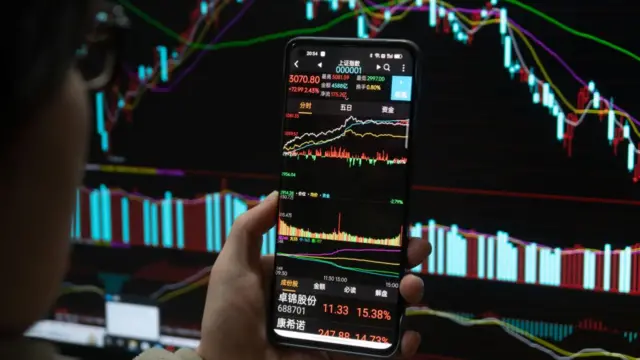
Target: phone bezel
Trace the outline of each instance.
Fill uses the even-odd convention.
[[[280,131],[281,137],[278,152],[279,154],[285,141],[284,134],[285,121],[283,116],[286,111],[288,93],[286,80],[290,70],[290,54],[298,46],[334,46],[373,48],[400,48],[409,52],[413,57],[413,64],[412,99],[410,103],[411,115],[408,136],[408,160],[406,183],[407,193],[405,202],[403,245],[401,249],[403,257],[402,267],[408,270],[407,248],[408,246],[410,221],[409,223],[410,190],[413,171],[413,161],[414,156],[413,135],[416,125],[418,107],[417,105],[420,98],[420,82],[421,53],[416,44],[408,40],[390,39],[327,38],[323,37],[297,37],[290,40],[285,47],[283,76],[284,80],[283,88],[284,92],[281,127]],[[384,358],[393,357],[398,351],[402,340],[401,327],[404,315],[395,323],[395,342],[390,348],[381,350],[340,345],[327,343],[287,338],[277,335],[274,330],[274,323],[272,311],[275,305],[275,276],[273,273],[269,291],[269,296],[267,316],[267,336],[270,342],[275,345],[292,347],[305,349],[322,350],[347,354],[351,355]],[[397,306],[397,313],[403,314],[406,309],[406,302],[400,297]],[[282,177],[280,173],[278,184],[278,190],[282,189]],[[283,162],[279,157],[279,169],[282,173]],[[276,216],[276,221],[279,213],[279,201]]]

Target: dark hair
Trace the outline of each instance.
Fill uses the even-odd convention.
[[[90,13],[90,0],[23,0],[12,3],[11,8],[16,8],[3,21],[15,22],[14,31],[16,42],[14,57],[14,66],[9,70],[12,81],[10,102],[2,112],[9,110],[9,116],[4,116],[3,123],[6,118],[10,124],[3,124],[0,132],[9,133],[5,126],[12,127],[19,126],[21,121],[26,121],[47,102],[61,85],[68,70],[73,64],[76,51],[80,47],[91,22]]]

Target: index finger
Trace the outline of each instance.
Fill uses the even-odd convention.
[[[410,238],[407,250],[408,264],[410,269],[418,265],[427,258],[427,257],[431,252],[431,244],[426,240],[419,238]]]

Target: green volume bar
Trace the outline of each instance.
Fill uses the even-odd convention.
[[[177,200],[176,203],[176,233],[177,247],[180,249],[184,249],[184,219],[183,200]]]
[[[100,185],[100,191],[99,196],[102,213],[102,236],[101,240],[107,242],[111,242],[112,238],[111,205],[110,190],[104,185]]]
[[[81,239],[82,237],[81,226],[81,195],[80,190],[76,190],[76,205],[74,226],[75,228],[75,236],[72,236],[76,239]]]
[[[121,207],[122,229],[122,241],[125,245],[130,243],[130,233],[129,218],[130,220],[129,211],[129,199],[125,197],[121,197]]]
[[[155,247],[157,247],[159,243],[159,222],[158,205],[155,203],[151,203],[151,239],[151,245]]]
[[[172,205],[172,195],[170,191],[165,192],[165,197],[162,203],[162,243],[163,247],[168,248],[173,247],[173,228]]]
[[[144,246],[151,246],[151,208],[149,200],[143,200],[143,226]]]

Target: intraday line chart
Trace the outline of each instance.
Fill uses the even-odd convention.
[[[189,68],[176,77],[172,76],[183,60],[195,50],[217,50],[251,45],[256,43],[303,33],[308,34],[320,32],[348,19],[356,18],[357,35],[364,38],[376,36],[390,22],[400,20],[407,14],[414,11],[427,13],[428,26],[438,31],[449,34],[462,43],[471,44],[476,33],[490,25],[497,25],[501,37],[503,52],[503,65],[506,71],[530,89],[532,103],[547,109],[554,120],[557,140],[565,147],[568,155],[572,156],[572,145],[577,127],[589,119],[596,119],[607,124],[605,135],[612,147],[614,154],[623,153],[627,160],[627,168],[634,183],[640,179],[640,151],[633,134],[639,135],[638,120],[617,105],[612,97],[600,93],[595,82],[582,80],[560,57],[532,34],[508,17],[508,7],[500,7],[497,1],[493,0],[484,7],[476,9],[462,9],[441,1],[396,1],[393,6],[368,2],[331,0],[327,2],[308,2],[304,14],[310,21],[314,20],[318,6],[327,6],[338,15],[333,21],[319,27],[268,35],[253,39],[226,43],[218,42],[222,36],[250,7],[253,1],[243,1],[242,7],[235,18],[219,31],[215,39],[208,45],[199,42],[221,9],[230,2],[204,2],[192,12],[193,24],[182,35],[174,34],[184,44],[172,50],[162,46],[156,47],[158,62],[152,66],[141,66],[136,77],[130,77],[128,90],[114,94],[96,93],[96,130],[100,137],[103,151],[109,152],[109,131],[121,115],[131,119],[130,111],[140,101],[142,94],[148,91],[169,92],[173,84],[180,81],[198,61],[193,62]],[[549,77],[531,42],[535,43],[560,62],[582,87],[577,96],[576,106],[572,104]],[[525,62],[519,44],[521,40],[536,62],[537,67],[530,66]],[[151,18],[128,2],[123,0],[122,4],[129,10],[149,22],[154,22]],[[338,16],[343,10],[348,12]]]
[[[410,230],[410,235],[427,239],[434,247],[433,255],[412,271],[433,275],[547,286],[640,296],[640,243],[616,249],[604,241],[603,249],[567,248],[554,248],[517,239],[505,232],[489,234],[464,229],[456,224],[444,225],[430,219],[425,223],[414,223]],[[71,237],[79,241],[89,238],[91,243],[105,243],[115,247],[141,246],[211,252],[220,251],[235,219],[263,198],[254,198],[230,192],[211,193],[197,199],[187,200],[174,197],[171,192],[166,192],[163,199],[154,199],[102,186],[95,189],[79,189],[76,195],[76,207],[71,226]],[[263,236],[262,254],[273,254],[278,235],[274,227]],[[338,232],[325,237],[338,240],[371,243],[368,239],[358,239]],[[281,224],[287,235],[301,233],[305,230],[291,228],[285,224]],[[400,238],[385,240],[389,243],[399,242]]]
[[[393,165],[407,164],[407,157],[391,157],[383,151],[374,154],[354,153],[341,147],[331,146],[332,143],[349,136],[362,137],[406,139],[406,130],[409,124],[409,120],[376,120],[370,119],[362,120],[350,115],[341,126],[332,129],[315,133],[292,134],[292,138],[285,142],[283,146],[283,155],[295,159],[306,159],[315,160],[319,158],[338,159],[344,159],[352,166],[362,166],[362,164],[374,165],[378,164]],[[369,131],[367,125],[382,129],[390,127],[401,128],[400,132],[394,133],[383,130],[377,131]],[[321,149],[317,148],[329,144],[329,149]]]
[[[334,256],[338,252],[328,253],[293,254],[278,252],[277,256],[284,256],[295,260],[319,263],[350,272],[363,273],[383,277],[396,278],[401,275],[397,270],[393,271],[385,267],[390,266],[398,266],[401,264],[385,261],[379,261],[356,256],[360,253],[375,253],[383,249],[344,249],[347,253]],[[399,252],[399,250],[395,250],[390,252]],[[362,250],[359,252],[354,252],[357,250]],[[351,255],[347,252],[352,251]]]

